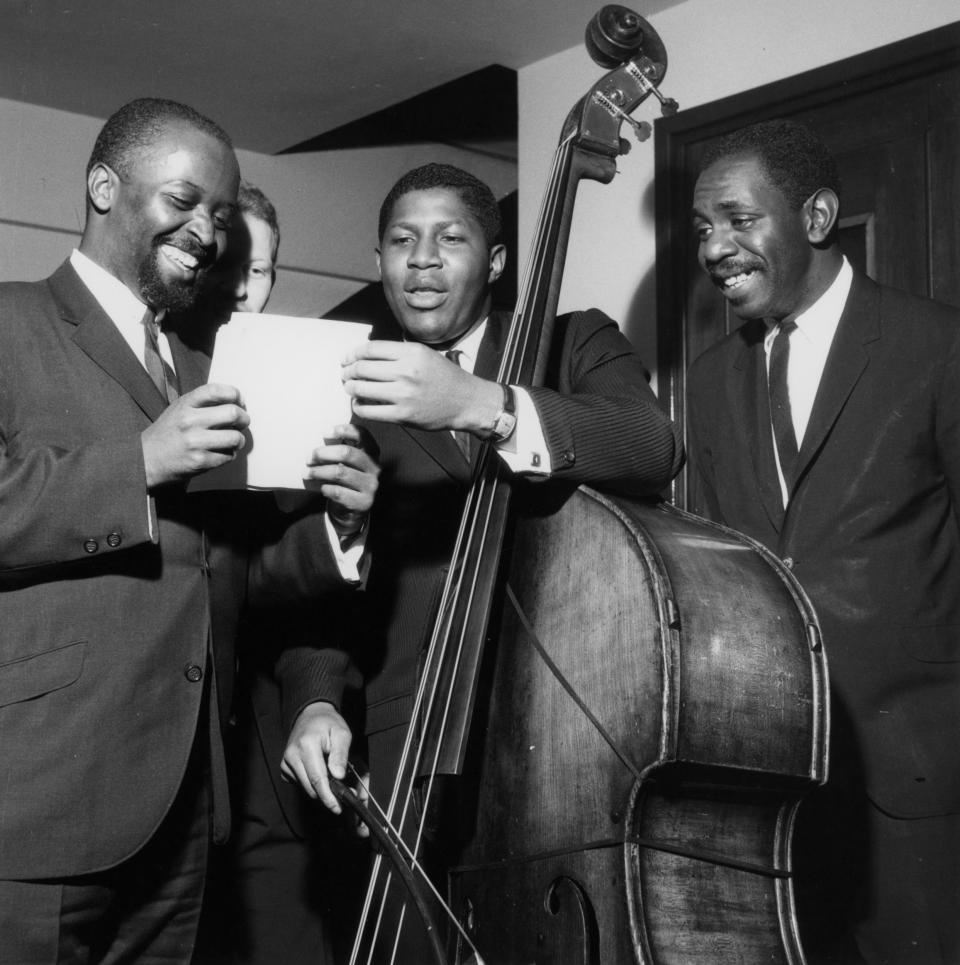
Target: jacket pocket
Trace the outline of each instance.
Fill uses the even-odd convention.
[[[0,665],[0,707],[35,698],[71,685],[78,679],[82,671],[85,653],[86,641],[78,641],[70,644]]]

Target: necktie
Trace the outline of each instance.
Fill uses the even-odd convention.
[[[471,443],[472,437],[470,433],[462,430],[453,430],[454,439],[468,463],[471,461]],[[459,350],[448,350],[443,353],[448,359],[461,368],[460,357],[463,353]]]
[[[797,328],[796,321],[781,322],[771,348],[768,380],[770,415],[774,438],[784,479],[788,490],[792,489],[798,453],[798,446],[792,418],[787,379],[790,345],[789,341],[791,333]]]
[[[147,371],[153,381],[168,403],[175,401],[179,396],[178,385],[175,372],[169,364],[162,358],[159,348],[158,334],[159,328],[155,314],[148,307],[141,321],[145,334],[144,357]]]

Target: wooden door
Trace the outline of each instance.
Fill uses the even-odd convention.
[[[705,149],[723,134],[750,123],[774,117],[791,117],[819,132],[836,156],[841,176],[841,244],[853,264],[881,283],[960,306],[960,22],[815,70],[656,121],[655,139],[658,260],[658,380],[661,400],[677,423],[685,428],[684,384],[686,368],[704,349],[741,324],[698,266],[689,210],[698,166]],[[672,496],[681,507],[696,508],[695,482],[685,472],[674,484]]]

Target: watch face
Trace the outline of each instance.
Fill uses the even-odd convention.
[[[512,413],[503,410],[499,416],[493,430],[493,438],[498,442],[503,442],[511,436],[516,426],[516,416]]]

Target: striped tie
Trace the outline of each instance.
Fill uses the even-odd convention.
[[[148,307],[141,321],[145,334],[144,355],[145,365],[148,373],[160,392],[169,403],[174,402],[179,396],[179,389],[176,375],[171,365],[164,360],[160,353],[158,337],[159,329],[155,313]]]

